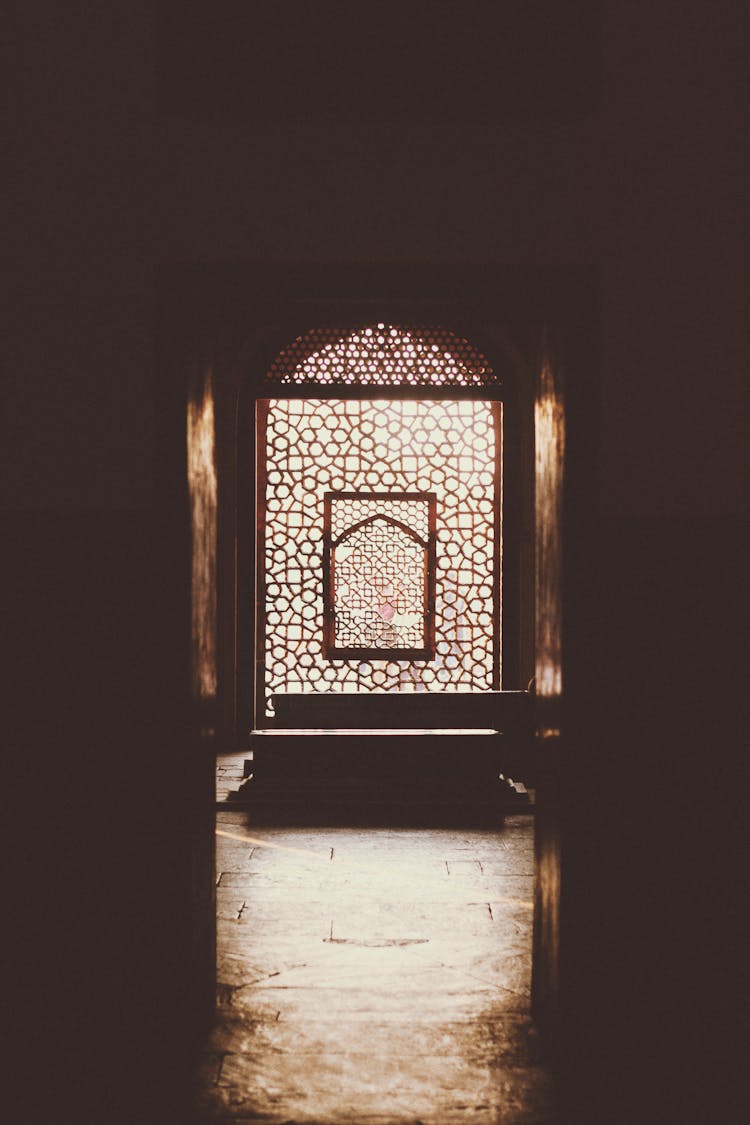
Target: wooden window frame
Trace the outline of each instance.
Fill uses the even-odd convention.
[[[333,491],[324,495],[324,539],[323,562],[324,622],[323,654],[325,659],[364,660],[379,659],[431,661],[435,655],[436,534],[437,520],[437,495],[433,492]],[[335,574],[334,553],[336,546],[357,529],[379,518],[400,528],[424,549],[424,644],[423,648],[373,647],[337,647],[335,643]],[[424,501],[428,507],[428,534],[426,542],[406,525],[393,517],[382,514],[370,516],[349,528],[333,541],[332,534],[332,508],[334,500]]]

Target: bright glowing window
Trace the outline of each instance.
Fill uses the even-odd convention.
[[[498,404],[481,401],[417,401],[365,399],[274,399],[268,403],[265,437],[267,464],[264,529],[265,583],[265,673],[267,698],[278,692],[331,691],[490,691],[497,683],[499,535]],[[338,601],[324,592],[326,497],[334,509],[331,492],[357,492],[360,504],[372,504],[384,515],[394,517],[377,493],[434,493],[434,613],[429,625],[434,642],[417,646],[424,653],[387,653],[382,642],[363,644],[337,643],[326,614]],[[402,522],[424,540],[423,525],[410,516]],[[343,657],[336,648],[356,650]],[[338,536],[346,528],[336,522]]]
[[[345,493],[326,493],[324,497],[324,653],[327,658],[371,658],[432,659],[434,655],[435,526],[436,498],[434,493]]]
[[[260,582],[259,612],[261,680],[266,714],[272,716],[274,694],[317,692],[484,692],[500,685],[501,461],[502,405],[495,396],[482,398],[482,388],[496,388],[500,382],[483,356],[470,343],[443,329],[375,324],[344,332],[331,328],[312,330],[280,353],[268,374],[269,394],[282,383],[297,397],[270,397],[258,403],[259,490],[258,494]],[[397,392],[378,398],[378,387],[412,387],[410,399]],[[328,397],[339,386],[344,397]]]

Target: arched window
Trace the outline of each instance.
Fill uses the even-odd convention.
[[[273,696],[314,692],[487,692],[500,687],[502,408],[499,378],[475,346],[443,328],[378,323],[345,330],[317,329],[298,338],[275,358],[265,381],[270,395],[258,407],[258,561],[264,571],[259,587],[259,648],[265,715],[273,715]]]

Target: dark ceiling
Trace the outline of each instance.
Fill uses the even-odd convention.
[[[166,108],[185,111],[214,110],[240,112],[477,113],[524,109],[546,112],[585,110],[595,105],[598,86],[598,0],[524,0],[346,0],[266,0],[265,4],[251,0],[163,0],[160,9],[159,87]]]

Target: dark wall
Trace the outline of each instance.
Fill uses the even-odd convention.
[[[10,223],[4,387],[2,501],[12,578],[13,728],[6,774],[19,816],[16,836],[27,917],[42,946],[23,944],[18,978],[31,1032],[21,1043],[30,1081],[15,1084],[26,1100],[61,1107],[63,1090],[79,1101],[81,1121],[144,1120],[145,1104],[161,1124],[179,1078],[188,1015],[190,843],[194,817],[186,711],[186,549],[179,391],[158,348],[163,267],[216,265],[462,266],[591,267],[598,277],[597,403],[579,414],[581,441],[594,443],[573,475],[588,508],[581,527],[571,515],[568,653],[570,754],[566,786],[567,937],[562,960],[570,1016],[569,1101],[600,1122],[598,1092],[617,1088],[626,1121],[702,1119],[728,1095],[724,1031],[734,1010],[737,963],[726,929],[733,900],[728,875],[740,834],[732,767],[739,743],[729,720],[736,691],[732,633],[742,582],[733,565],[745,518],[740,419],[747,349],[743,43],[729,0],[703,6],[661,0],[647,9],[607,3],[581,23],[596,52],[574,37],[571,57],[587,64],[583,87],[528,23],[519,30],[520,57],[554,76],[523,100],[523,65],[482,105],[368,97],[342,108],[314,99],[256,104],[223,91],[224,104],[179,104],[171,61],[159,54],[157,13],[145,1],[94,12],[88,5],[28,9],[11,26],[15,83],[8,144]],[[443,72],[427,59],[420,70],[420,91]],[[49,1081],[33,1080],[42,1043]]]
[[[742,1121],[745,1110],[738,1065],[743,1023],[744,991],[737,894],[746,850],[740,757],[742,738],[737,714],[738,670],[730,665],[742,651],[738,626],[741,545],[735,528],[718,521],[706,532],[695,525],[634,521],[602,526],[595,557],[599,578],[590,584],[584,651],[577,664],[585,695],[572,706],[567,720],[578,753],[571,755],[564,781],[564,907],[568,919],[561,971],[572,1039],[564,1045],[568,1099],[575,1106],[585,1090],[586,1120]]]
[[[156,266],[179,263],[314,264],[452,264],[595,265],[601,280],[603,414],[599,487],[601,508],[638,517],[740,515],[743,505],[738,418],[746,328],[743,265],[746,256],[743,48],[729,0],[706,7],[661,0],[648,15],[620,5],[602,5],[598,84],[583,109],[551,97],[533,109],[499,98],[484,114],[458,103],[453,113],[381,109],[375,92],[366,113],[324,111],[301,92],[296,113],[248,108],[179,112],[159,96],[160,64],[150,4],[136,3],[94,19],[84,6],[68,8],[65,21],[28,14],[18,34],[16,97],[10,128],[12,226],[8,254],[12,270],[7,361],[4,502],[13,507],[147,507],[153,503]],[[16,424],[27,413],[35,402],[33,430]],[[43,377],[45,395],[30,393]]]

